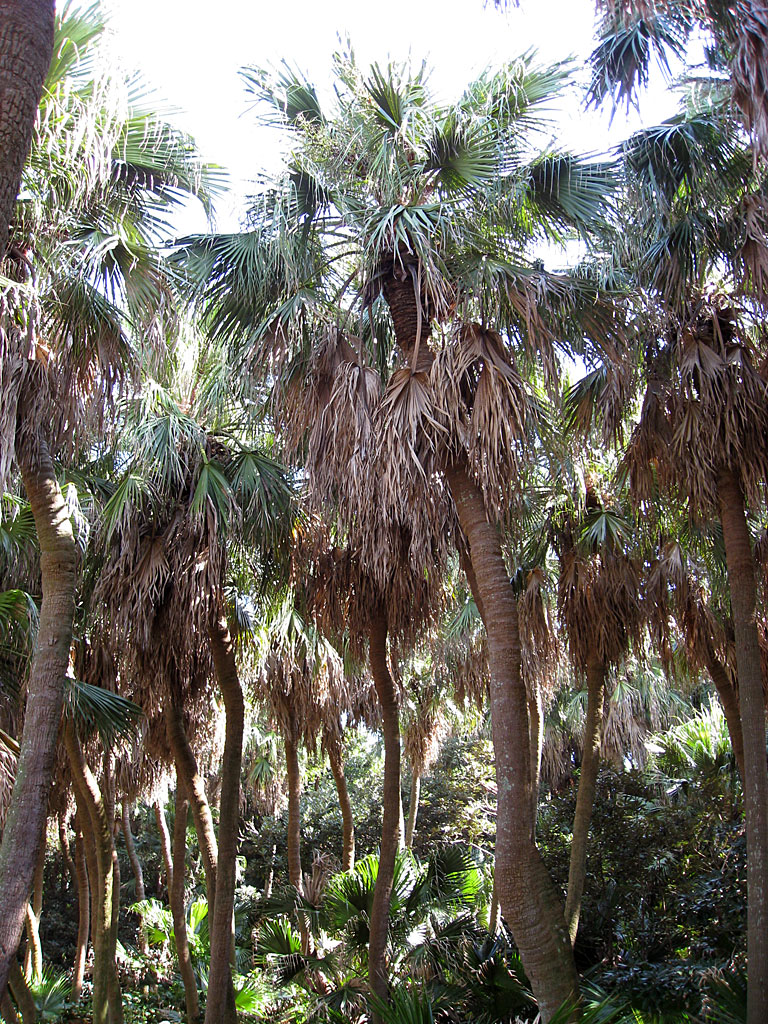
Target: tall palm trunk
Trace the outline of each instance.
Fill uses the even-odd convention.
[[[208,903],[209,922],[213,921],[215,909],[218,848],[210,808],[206,795],[204,781],[198,770],[197,763],[185,730],[182,707],[171,700],[165,707],[166,729],[178,776],[183,779],[185,791],[190,801],[205,874]]]
[[[302,873],[300,849],[301,820],[300,815],[300,803],[301,781],[298,751],[298,746],[292,734],[293,729],[287,729],[284,736],[284,742],[286,757],[286,771],[288,786],[288,805],[287,850],[288,872],[290,884],[300,892],[302,891]]]
[[[534,841],[531,816],[532,793],[530,731],[526,690],[521,676],[520,643],[515,601],[502,553],[499,531],[487,520],[482,494],[462,462],[447,466],[446,476],[462,527],[469,544],[478,607],[483,613],[488,640],[490,671],[490,699],[497,782],[497,828],[495,877],[501,910],[512,931],[545,1023],[563,1002],[577,996],[578,980],[561,904]]]
[[[374,994],[384,1001],[388,996],[388,973],[386,957],[389,916],[396,858],[400,841],[400,823],[402,811],[400,784],[400,761],[401,757],[398,698],[387,662],[387,622],[385,613],[381,610],[371,624],[369,630],[369,650],[371,670],[381,712],[385,754],[382,804],[383,814],[379,862],[370,922],[369,957],[369,984]]]
[[[40,847],[33,883],[32,899],[26,910],[26,928],[28,944],[25,956],[24,971],[27,979],[38,979],[42,976],[43,955],[40,937],[40,920],[42,912],[45,858],[46,854],[46,844],[44,840]]]
[[[9,979],[8,983],[21,1016],[23,1024],[37,1024],[37,1012],[35,1002],[19,963],[14,959],[11,963],[9,971]]]
[[[23,167],[31,144],[35,119],[44,81],[53,52],[54,0],[0,0],[0,260],[6,251],[9,225],[20,184]]]
[[[81,814],[78,812],[75,819],[75,861],[78,904],[78,927],[77,942],[70,999],[73,1003],[79,1001],[83,986],[90,928],[90,892]]]
[[[721,703],[737,768],[742,781],[744,780],[744,745],[742,733],[738,692],[732,683],[725,666],[715,654],[710,644],[705,642],[705,663]]]
[[[127,800],[123,800],[121,812],[121,820],[123,835],[128,856],[135,879],[135,895],[137,903],[145,900],[145,890],[142,866],[136,850],[135,842],[131,830],[131,821],[132,803]],[[148,945],[146,931],[141,918],[138,937],[140,953],[146,955],[148,951]]]
[[[196,980],[192,964],[186,927],[185,895],[186,828],[189,809],[189,802],[182,779],[177,772],[177,783],[173,846],[173,859],[172,882],[169,888],[169,901],[173,918],[175,945],[184,989],[187,1020],[188,1024],[196,1024],[199,1019],[199,1003]]]
[[[768,1018],[768,772],[766,768],[766,726],[759,642],[756,621],[756,591],[754,561],[746,520],[744,498],[738,477],[728,469],[718,474],[717,486],[720,516],[723,532],[734,629],[744,756],[744,794],[747,840],[747,876],[748,898],[747,939],[748,974],[747,1024],[763,1024]]]
[[[92,941],[94,953],[93,982],[93,1024],[122,1024],[123,1018],[122,1003],[115,959],[117,934],[114,925],[114,901],[120,897],[115,890],[115,863],[114,834],[106,803],[83,754],[82,748],[71,723],[66,723],[64,731],[64,740],[70,764],[78,811],[92,839],[94,854],[93,870],[89,870],[92,907]]]
[[[234,900],[239,813],[240,779],[244,724],[244,701],[236,666],[234,648],[225,618],[221,617],[212,623],[209,632],[216,676],[223,698],[226,715],[225,742],[222,761],[218,856],[216,879],[215,913],[211,926],[211,957],[205,1023],[210,1024],[237,1024],[230,959],[232,950]]]
[[[155,818],[159,833],[163,860],[166,876],[166,885],[169,895],[171,891],[173,870],[170,837],[164,809],[159,800],[154,802],[153,806]]]
[[[405,846],[408,850],[412,848],[420,799],[421,781],[421,773],[414,767],[412,766],[408,817],[405,830]]]
[[[583,750],[573,828],[573,833],[570,852],[569,873],[565,913],[565,918],[571,942],[575,943],[578,927],[586,874],[587,843],[594,803],[599,765],[606,669],[598,658],[592,658],[587,666],[587,687],[588,695]]]
[[[6,987],[10,964],[19,944],[40,847],[43,842],[49,794],[71,645],[76,571],[76,549],[67,507],[57,482],[47,445],[38,438],[34,453],[27,448],[20,455],[23,482],[33,512],[40,546],[43,598],[39,619],[37,641],[29,675],[25,715],[15,782],[0,849],[0,996]]]
[[[330,765],[337,791],[342,818],[343,836],[342,871],[349,871],[354,867],[355,859],[355,838],[354,821],[351,803],[345,775],[341,749],[337,750],[334,744],[330,744],[328,751]]]
[[[63,863],[60,884],[60,892],[61,896],[65,895],[67,887],[67,879],[69,878],[74,890],[77,886],[77,879],[75,863],[72,857],[70,844],[67,829],[67,823],[63,814],[60,813],[58,817],[58,828],[60,848]]]

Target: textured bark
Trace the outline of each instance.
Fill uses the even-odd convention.
[[[135,893],[136,903],[145,900],[145,890],[142,866],[136,850],[135,842],[132,834],[130,821],[132,809],[132,804],[124,799],[122,806],[121,818],[122,830],[128,856],[135,879]],[[139,926],[139,932],[138,936],[140,953],[146,954],[148,950],[147,934],[142,921]]]
[[[27,701],[15,783],[0,847],[0,993],[4,991],[11,961],[16,955],[45,826],[71,643],[76,569],[76,550],[67,508],[57,482],[47,446],[40,440],[34,461],[27,450],[20,457],[23,482],[32,508],[40,546],[43,599],[39,617],[38,634],[27,687]],[[0,4],[0,18],[7,5]]]
[[[747,942],[748,976],[747,1024],[763,1024],[768,1018],[768,772],[766,766],[766,728],[760,652],[756,618],[756,590],[754,560],[746,521],[744,499],[738,478],[731,471],[723,470],[718,475],[718,499],[724,541],[734,629],[744,756],[744,797],[747,839],[747,876],[748,898]]]
[[[705,654],[706,666],[719,697],[727,726],[734,756],[741,779],[744,780],[744,748],[740,716],[739,697],[724,665],[716,656],[710,647],[706,649]]]
[[[496,885],[494,871],[494,878],[491,903],[489,913],[489,922],[488,929],[490,934],[495,936],[498,930],[499,916],[499,906],[498,891]]]
[[[412,847],[420,799],[421,779],[420,773],[416,770],[412,768],[409,802],[409,809],[405,832],[405,847],[411,849]]]
[[[344,769],[343,761],[339,752],[331,748],[329,752],[329,760],[337,791],[342,818],[343,834],[342,871],[349,871],[354,867],[355,859],[355,840],[354,819]]]
[[[515,601],[509,581],[497,529],[488,522],[481,492],[462,463],[449,465],[445,473],[463,530],[468,540],[478,607],[483,609],[488,642],[490,673],[490,699],[497,782],[497,829],[495,878],[501,910],[510,927],[537,1000],[543,1021],[548,1021],[563,1002],[577,997],[578,980],[565,922],[563,908],[534,841],[531,815],[532,793],[530,730],[526,690],[521,676],[520,643]]]
[[[216,882],[215,913],[211,927],[211,956],[205,1020],[207,1024],[238,1024],[231,968],[234,899],[239,812],[240,779],[244,722],[244,702],[236,666],[234,649],[225,618],[221,618],[211,625],[209,632],[216,676],[224,702],[226,717],[225,742],[222,760],[218,855]]]
[[[175,944],[185,995],[186,1016],[188,1024],[195,1024],[199,1019],[199,1003],[196,980],[192,964],[186,926],[185,897],[186,828],[189,809],[189,801],[185,791],[183,781],[177,773],[177,783],[173,846],[173,859],[172,884],[169,888],[169,901],[173,919]]]
[[[58,828],[60,848],[62,860],[62,868],[60,894],[64,897],[67,887],[67,878],[69,877],[73,889],[76,891],[77,885],[77,880],[76,867],[72,856],[67,828],[67,824],[63,815],[59,813],[58,820]]]
[[[160,837],[163,860],[166,874],[166,886],[169,894],[171,889],[173,869],[171,847],[169,832],[164,810],[159,801],[155,801],[153,807],[157,826]]]
[[[21,968],[15,959],[10,963],[9,974],[9,985],[22,1019],[22,1024],[37,1024],[37,1014],[35,1002]]]
[[[25,916],[25,925],[27,940],[27,947],[25,955],[24,972],[27,981],[38,980],[42,976],[43,960],[42,949],[39,930],[39,922],[30,903],[27,905]]]
[[[588,697],[583,750],[571,843],[565,917],[571,941],[575,943],[586,876],[587,844],[594,803],[600,759],[600,751],[606,672],[605,666],[597,658],[590,660],[587,669],[587,683]]]
[[[122,1024],[123,1016],[115,957],[117,936],[114,926],[114,903],[119,897],[116,887],[114,834],[111,820],[108,816],[106,803],[94,776],[85,760],[81,746],[71,723],[66,723],[64,730],[64,737],[78,809],[86,834],[90,834],[93,848],[89,872],[92,908],[92,941],[94,954],[93,977],[93,1024]]]
[[[388,927],[395,863],[400,841],[400,821],[402,810],[400,787],[400,764],[401,756],[398,696],[387,664],[387,623],[385,615],[382,611],[372,622],[369,632],[369,650],[371,670],[381,712],[385,754],[382,804],[383,814],[379,862],[370,922],[369,957],[369,983],[372,991],[382,1000],[388,999],[388,969],[386,959]]]
[[[75,823],[75,853],[76,885],[78,900],[78,931],[71,992],[71,1002],[77,1002],[82,992],[87,954],[90,926],[90,902],[89,881],[85,849],[81,825],[82,818],[78,812]]]
[[[300,801],[301,781],[297,742],[286,732],[284,739],[286,758],[286,770],[288,790],[287,856],[289,881],[300,893],[302,889],[302,872],[300,850],[300,832],[301,828],[300,809]]]
[[[19,191],[22,172],[30,147],[37,110],[53,49],[54,0],[0,0],[0,261],[5,253],[14,204]]]
[[[7,989],[0,1002],[0,1015],[7,1024],[19,1024],[19,1019]]]
[[[185,730],[182,708],[173,702],[166,706],[166,730],[176,766],[177,772],[182,778],[190,802],[206,878],[206,887],[209,911],[209,921],[213,921],[215,909],[218,848],[209,804],[207,798],[204,781],[198,770],[197,763]]]

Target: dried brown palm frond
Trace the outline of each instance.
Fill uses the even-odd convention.
[[[741,267],[740,289],[744,293],[754,298],[764,306],[768,300],[768,201],[761,194],[751,193],[743,199],[737,212],[738,222],[743,233],[743,240],[739,254]]]
[[[737,0],[733,22],[735,27],[736,49],[731,67],[734,102],[741,112],[748,130],[752,136],[756,154],[764,158],[768,153],[768,4],[763,0]]]
[[[527,573],[525,583],[517,602],[520,629],[522,672],[529,693],[539,690],[545,705],[552,696],[557,682],[557,664],[561,653],[556,631],[545,596],[546,582],[544,569],[537,567]]]

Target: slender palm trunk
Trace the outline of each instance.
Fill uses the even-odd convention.
[[[164,809],[159,801],[155,801],[153,805],[154,812],[160,838],[163,861],[166,875],[166,887],[169,894],[172,886],[172,879],[173,869],[170,837]]]
[[[273,844],[271,849],[269,865],[263,891],[263,898],[267,899],[271,896],[274,879],[275,860],[276,852],[276,844]]]
[[[27,937],[27,949],[25,955],[24,972],[27,979],[38,979],[42,976],[43,954],[40,936],[40,920],[42,911],[43,897],[44,872],[46,852],[46,844],[44,840],[41,845],[34,877],[32,899],[28,905],[25,917],[25,921]]]
[[[413,766],[411,774],[411,780],[409,802],[409,809],[408,818],[405,831],[405,847],[410,850],[413,845],[413,841],[420,799],[421,781],[421,773]]]
[[[216,676],[224,701],[226,716],[225,743],[222,761],[218,856],[216,879],[215,913],[211,928],[211,956],[205,1024],[237,1024],[231,968],[234,901],[239,812],[240,779],[244,723],[244,702],[235,661],[235,654],[226,619],[222,617],[211,625],[209,632]]]
[[[562,1003],[577,996],[578,980],[560,900],[534,841],[531,816],[532,795],[530,729],[526,692],[521,674],[519,634],[515,601],[509,582],[498,530],[488,521],[481,492],[462,463],[452,463],[445,472],[463,531],[468,539],[475,580],[477,605],[483,610],[488,642],[491,681],[490,697],[497,782],[496,884],[502,913],[510,927],[545,1022],[549,1020]]]
[[[60,894],[64,897],[67,887],[67,878],[69,878],[73,889],[76,889],[77,885],[76,867],[72,857],[71,850],[67,828],[67,823],[63,815],[59,813],[58,820],[58,828],[60,848],[63,863],[61,877]]]
[[[329,745],[329,760],[337,791],[342,818],[343,836],[342,870],[349,871],[354,867],[355,859],[355,838],[354,821],[341,752],[334,749],[333,745]]]
[[[173,860],[172,883],[169,889],[169,901],[173,918],[175,943],[180,972],[184,988],[187,1024],[197,1024],[199,1017],[199,1003],[196,980],[192,964],[186,927],[185,896],[186,829],[189,810],[189,802],[183,782],[177,771],[177,783],[173,846]]]
[[[756,620],[756,591],[754,561],[746,520],[743,494],[737,476],[729,470],[719,472],[717,484],[720,515],[723,532],[735,638],[742,734],[744,749],[744,794],[747,840],[747,877],[748,899],[747,942],[748,976],[747,1024],[763,1024],[768,1018],[768,772],[766,766],[766,728],[760,652]]]
[[[528,704],[530,731],[531,767],[531,809],[533,834],[535,838],[538,817],[541,765],[544,735],[544,720],[541,687],[538,681],[533,681],[529,687]]]
[[[0,996],[5,989],[10,965],[18,947],[40,847],[43,842],[48,803],[71,644],[76,570],[76,550],[67,507],[58,485],[47,446],[40,438],[34,456],[27,450],[20,457],[23,481],[34,516],[41,552],[43,598],[39,619],[37,640],[28,682],[26,708],[14,789],[4,828],[0,851]],[[2,4],[0,14],[4,14],[9,5]]]
[[[87,954],[90,925],[90,897],[88,872],[86,862],[85,846],[82,831],[82,820],[79,811],[75,820],[75,854],[76,884],[78,899],[78,928],[76,952],[74,964],[73,977],[70,997],[72,1002],[77,1002],[80,998],[82,992]]]
[[[286,730],[284,737],[284,742],[286,757],[286,770],[288,786],[288,806],[287,849],[288,871],[290,884],[300,892],[302,891],[302,871],[300,849],[301,821],[300,814],[300,803],[301,781],[298,751],[298,746],[294,738],[290,734],[291,730]]]
[[[106,802],[87,763],[73,726],[67,722],[64,731],[64,739],[69,761],[78,809],[93,841],[93,868],[89,865],[92,907],[92,941],[94,953],[93,982],[93,1024],[122,1024],[123,1015],[116,961],[116,931],[114,927],[114,903],[119,897],[116,887],[114,833]]]
[[[595,796],[600,759],[600,749],[606,673],[605,665],[597,658],[593,658],[587,666],[587,681],[588,697],[583,750],[571,844],[565,918],[571,942],[575,943],[586,876],[587,844]]]
[[[8,1024],[19,1024],[19,1019],[8,991],[7,990],[0,1001],[0,1018]]]
[[[186,733],[181,705],[170,701],[166,706],[166,729],[177,772],[183,780],[186,793],[190,801],[204,869],[209,911],[209,922],[213,921],[215,909],[218,849],[210,808],[206,794],[204,781],[198,770],[197,763]]]
[[[498,931],[499,917],[499,904],[498,891],[495,878],[495,870],[494,873],[494,880],[493,884],[491,904],[489,912],[489,922],[488,929],[490,934],[495,936]]]
[[[133,804],[125,799],[122,804],[121,818],[122,830],[128,856],[135,879],[135,892],[136,902],[145,901],[145,890],[142,866],[136,850],[135,842],[132,834],[130,821]],[[138,939],[140,952],[146,956],[148,950],[148,945],[146,931],[143,924],[143,919],[140,920]]]
[[[37,1012],[34,1000],[21,967],[15,959],[10,964],[8,983],[22,1019],[22,1024],[37,1024]]]
[[[37,109],[53,49],[54,0],[0,0],[0,260],[5,253],[9,227],[25,161],[30,148]]]
[[[381,711],[385,756],[382,804],[383,814],[379,862],[369,930],[369,983],[372,991],[382,1000],[388,999],[388,971],[386,957],[390,906],[396,857],[399,849],[402,808],[400,786],[400,762],[401,758],[398,695],[387,662],[387,621],[383,610],[374,619],[369,628],[369,649],[371,670]]]

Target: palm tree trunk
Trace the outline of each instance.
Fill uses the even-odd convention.
[[[744,794],[747,840],[747,877],[748,899],[747,938],[748,977],[747,1024],[763,1024],[768,1018],[768,772],[766,768],[766,728],[760,652],[756,620],[756,591],[754,561],[746,520],[743,494],[737,476],[729,470],[722,470],[718,475],[717,487],[720,516],[724,539],[735,639],[742,735],[744,748]]]
[[[544,726],[543,704],[540,683],[534,680],[531,684],[528,696],[528,704],[530,728],[531,766],[531,809],[533,834],[535,838],[538,816],[538,811],[540,788],[541,763],[543,750]]]
[[[171,847],[169,832],[164,810],[159,801],[155,801],[153,807],[157,826],[160,837],[163,861],[166,874],[166,887],[169,894],[172,886],[172,879],[173,871]]]
[[[8,983],[17,1006],[22,1018],[22,1024],[37,1024],[37,1012],[35,1002],[19,963],[14,958],[10,965]]]
[[[232,949],[234,900],[239,813],[240,779],[244,723],[244,701],[236,667],[234,648],[225,618],[221,617],[211,625],[209,632],[216,676],[223,698],[226,715],[225,742],[222,761],[218,856],[216,879],[215,913],[211,929],[211,957],[205,1023],[210,1024],[238,1024],[230,960]]]
[[[58,827],[60,848],[63,864],[61,878],[60,895],[64,897],[67,887],[67,877],[71,880],[72,888],[76,890],[77,882],[76,866],[72,857],[69,839],[67,829],[67,823],[61,812],[58,817]]]
[[[88,872],[86,862],[85,846],[82,831],[82,819],[79,811],[75,819],[75,855],[76,883],[78,898],[78,928],[76,952],[74,964],[73,978],[70,998],[72,1002],[77,1002],[82,992],[87,954],[90,924],[90,900]]]
[[[374,994],[384,1001],[388,998],[388,971],[386,959],[389,916],[395,864],[400,842],[400,823],[402,812],[400,777],[400,763],[401,757],[398,698],[387,662],[387,637],[388,627],[385,613],[381,610],[372,621],[369,630],[369,653],[372,674],[381,712],[385,755],[382,803],[383,815],[379,862],[369,929],[369,985]]]
[[[498,933],[499,913],[499,904],[498,891],[495,878],[495,870],[493,883],[491,904],[489,914],[489,922],[488,929],[490,934],[494,936]]]
[[[137,853],[130,822],[132,807],[131,801],[123,800],[121,816],[122,830],[128,856],[135,879],[135,892],[136,902],[145,901],[145,890],[142,866]],[[143,918],[140,919],[138,940],[140,952],[146,956],[148,950],[147,934],[143,924]]]
[[[289,729],[285,731],[284,740],[286,759],[286,769],[288,788],[287,854],[289,882],[297,891],[302,892],[302,871],[300,849],[301,822],[300,813],[300,802],[301,780],[298,753],[298,747]]]
[[[276,844],[273,843],[271,851],[269,865],[263,891],[263,899],[268,899],[271,895],[274,878],[274,874],[276,850]]]
[[[193,817],[205,873],[210,922],[214,920],[217,877],[218,849],[210,808],[206,795],[204,781],[198,770],[197,763],[185,730],[182,708],[174,702],[169,702],[166,706],[166,731],[178,774],[183,779],[185,791],[190,799]]]
[[[409,810],[405,833],[405,847],[410,850],[412,847],[420,799],[421,779],[420,773],[416,768],[412,768],[409,804]]]
[[[15,782],[0,847],[0,996],[5,989],[11,960],[16,955],[45,826],[71,643],[76,571],[76,550],[67,507],[58,485],[47,447],[40,438],[34,458],[26,448],[25,455],[20,454],[22,477],[34,516],[41,552],[43,599],[39,617],[37,641],[29,675],[25,715]],[[8,8],[7,2],[0,10],[3,15]]]
[[[25,917],[25,924],[27,939],[27,947],[25,955],[24,972],[25,977],[28,982],[39,979],[42,974],[43,960],[39,929],[39,923],[32,907],[28,902]]]
[[[599,659],[593,658],[587,666],[587,683],[588,697],[583,749],[571,844],[565,918],[572,945],[576,939],[586,874],[587,844],[595,796],[600,759],[600,749],[606,672],[605,667]]]
[[[30,147],[38,105],[53,49],[54,0],[0,0],[0,261],[7,247],[8,230],[20,184],[23,167]]]
[[[354,867],[355,859],[355,842],[354,819],[341,754],[330,744],[328,751],[330,765],[337,791],[342,818],[343,832],[343,842],[342,871],[349,871]]]
[[[0,1018],[8,1024],[19,1024],[19,1019],[8,991],[7,990],[0,1001]]]
[[[185,895],[186,828],[189,809],[189,802],[183,782],[177,771],[177,783],[173,846],[173,859],[172,884],[169,888],[169,901],[173,919],[175,944],[185,995],[186,1016],[188,1024],[197,1024],[199,1017],[199,1003],[196,980],[192,964],[186,927]]]
[[[735,760],[742,782],[744,781],[744,746],[742,733],[738,692],[733,685],[724,665],[712,650],[711,645],[707,644],[705,651],[706,666],[719,697],[723,711]]]
[[[115,891],[114,837],[104,800],[94,776],[86,762],[72,723],[65,723],[64,740],[70,764],[77,805],[85,826],[91,833],[95,854],[95,872],[89,870],[93,916],[92,929],[92,941],[94,953],[93,980],[93,1024],[122,1024],[122,1003],[115,959],[117,934],[114,928],[113,903],[120,896]]]
[[[520,645],[516,606],[504,560],[498,531],[487,519],[482,494],[463,463],[452,463],[445,472],[462,528],[468,540],[477,589],[476,602],[483,611],[488,640],[490,671],[490,699],[497,782],[497,827],[495,876],[501,910],[512,931],[544,1022],[548,1021],[563,1002],[577,997],[578,980],[560,900],[534,841],[530,809],[532,789],[529,721],[526,690],[521,674]]]

